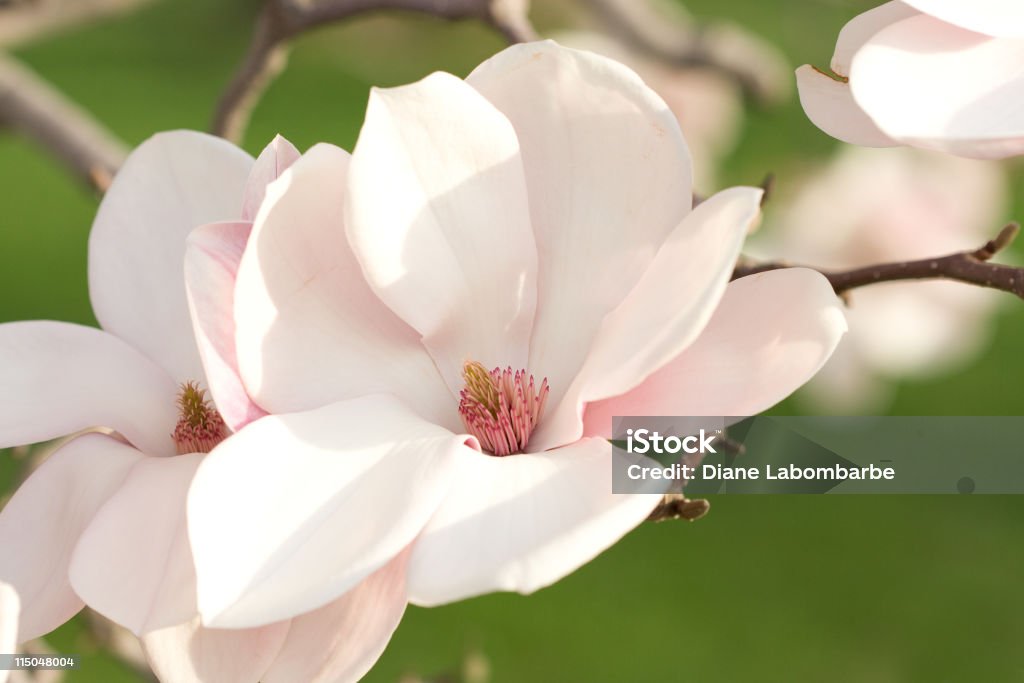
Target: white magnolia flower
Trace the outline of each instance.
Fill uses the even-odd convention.
[[[87,605],[140,636],[153,669],[164,682],[264,683],[358,679],[379,656],[406,607],[403,554],[336,599],[288,620],[252,629],[223,630],[203,628],[198,618],[194,567],[186,531],[185,501],[194,472],[211,448],[264,411],[250,401],[238,377],[233,346],[220,343],[233,336],[232,291],[217,286],[233,277],[266,185],[299,155],[280,137],[257,160],[224,141],[196,132],[158,134],[132,153],[105,196],[90,236],[89,281],[93,309],[104,330],[56,322],[34,321],[0,324],[0,447],[35,442],[101,426],[116,433],[85,433],[58,449],[22,485],[0,513],[0,578],[13,586],[21,598],[19,637],[28,641],[57,627]],[[209,259],[201,274],[183,269],[187,235],[193,250]],[[196,337],[190,318],[190,302],[208,313]],[[203,397],[207,385],[216,400],[217,411]],[[0,619],[0,633],[7,634],[8,619]]]
[[[612,414],[747,415],[767,409],[806,381],[827,359],[846,326],[839,305],[824,277],[802,268],[768,273],[728,283],[740,245],[759,213],[760,189],[733,187],[692,208],[690,156],[673,113],[632,71],[608,59],[544,42],[513,46],[478,67],[465,81],[440,72],[410,86],[372,92],[364,125],[353,155],[329,145],[315,146],[269,187],[233,284],[238,373],[253,399],[269,413],[217,447],[201,464],[188,497],[189,532],[197,569],[199,611],[209,625],[240,628],[275,622],[334,601],[401,552],[410,552],[407,590],[413,603],[434,605],[497,590],[534,591],[574,571],[647,517],[661,497],[654,483],[646,496],[612,494],[612,450],[607,440]],[[221,314],[196,307],[198,325]],[[190,267],[202,271],[209,259],[189,254]]]

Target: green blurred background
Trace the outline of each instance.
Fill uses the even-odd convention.
[[[995,496],[871,497],[714,497],[710,514],[699,522],[645,525],[576,574],[533,596],[493,595],[431,610],[412,608],[368,681],[396,681],[407,675],[457,674],[468,652],[484,656],[495,681],[1024,681],[1024,543],[1024,498]],[[219,92],[243,53],[258,4],[253,1],[161,0],[133,14],[71,31],[19,48],[15,54],[134,145],[158,130],[207,127]],[[302,150],[321,139],[352,148],[371,85],[403,84],[440,68],[462,75],[503,45],[488,30],[469,23],[452,25],[403,15],[359,20],[300,39],[283,76],[270,89],[256,110],[244,147],[254,154],[276,133],[283,133]],[[86,289],[86,239],[98,199],[27,141],[0,130],[0,321],[45,318],[94,324]],[[1024,305],[1010,301],[995,320],[994,342],[984,357],[951,377],[899,385],[894,414],[1024,414]],[[876,3],[859,0],[690,0],[686,5],[698,19],[730,18],[779,45],[792,64],[827,63],[839,29],[846,20]],[[749,112],[743,138],[722,171],[722,184],[755,184],[773,170],[785,190],[786,178],[829,155],[837,144],[807,122],[793,94],[785,105]],[[132,681],[139,677],[100,650],[80,618],[48,637],[54,650],[85,655],[85,664],[68,681]],[[0,487],[9,486],[16,463],[6,453],[0,456]],[[551,10],[543,0],[534,0],[534,16],[543,29]],[[1012,170],[1016,217],[1021,217],[1020,170]]]

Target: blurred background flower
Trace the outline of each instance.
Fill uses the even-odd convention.
[[[846,269],[878,263],[918,259],[977,248],[991,238],[1007,214],[1007,183],[998,165],[908,149],[879,150],[846,147],[820,169],[785,180],[792,196],[782,199],[773,218],[752,241],[746,252],[768,259],[812,264],[827,269]],[[802,391],[804,409],[876,413],[888,409],[895,390],[892,380],[941,376],[965,367],[986,348],[992,333],[990,319],[1005,298],[996,292],[945,282],[882,283],[847,294],[850,331],[824,369]]]

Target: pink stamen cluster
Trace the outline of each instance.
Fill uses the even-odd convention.
[[[542,414],[549,390],[546,377],[537,388],[533,377],[524,370],[513,371],[511,367],[502,370],[498,367],[488,372],[479,362],[467,361],[462,369],[466,386],[460,393],[459,413],[468,432],[477,438],[484,450],[496,456],[505,456],[523,451]]]
[[[180,416],[172,435],[178,454],[197,453],[208,453],[228,436],[229,431],[218,411],[212,407],[206,399],[205,391],[192,381],[182,385],[177,400]]]

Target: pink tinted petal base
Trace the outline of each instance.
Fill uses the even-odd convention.
[[[383,652],[404,614],[407,602],[406,591],[406,569],[409,553],[407,549],[340,598],[317,610],[294,618],[286,640],[276,660],[262,679],[263,683],[291,683],[296,680],[311,683],[355,683],[367,673]]]
[[[214,629],[202,627],[197,617],[188,622],[147,633],[142,639],[143,648],[150,666],[159,679],[165,683],[253,683],[260,680],[279,652],[288,632],[290,622],[283,622],[252,629]]]

